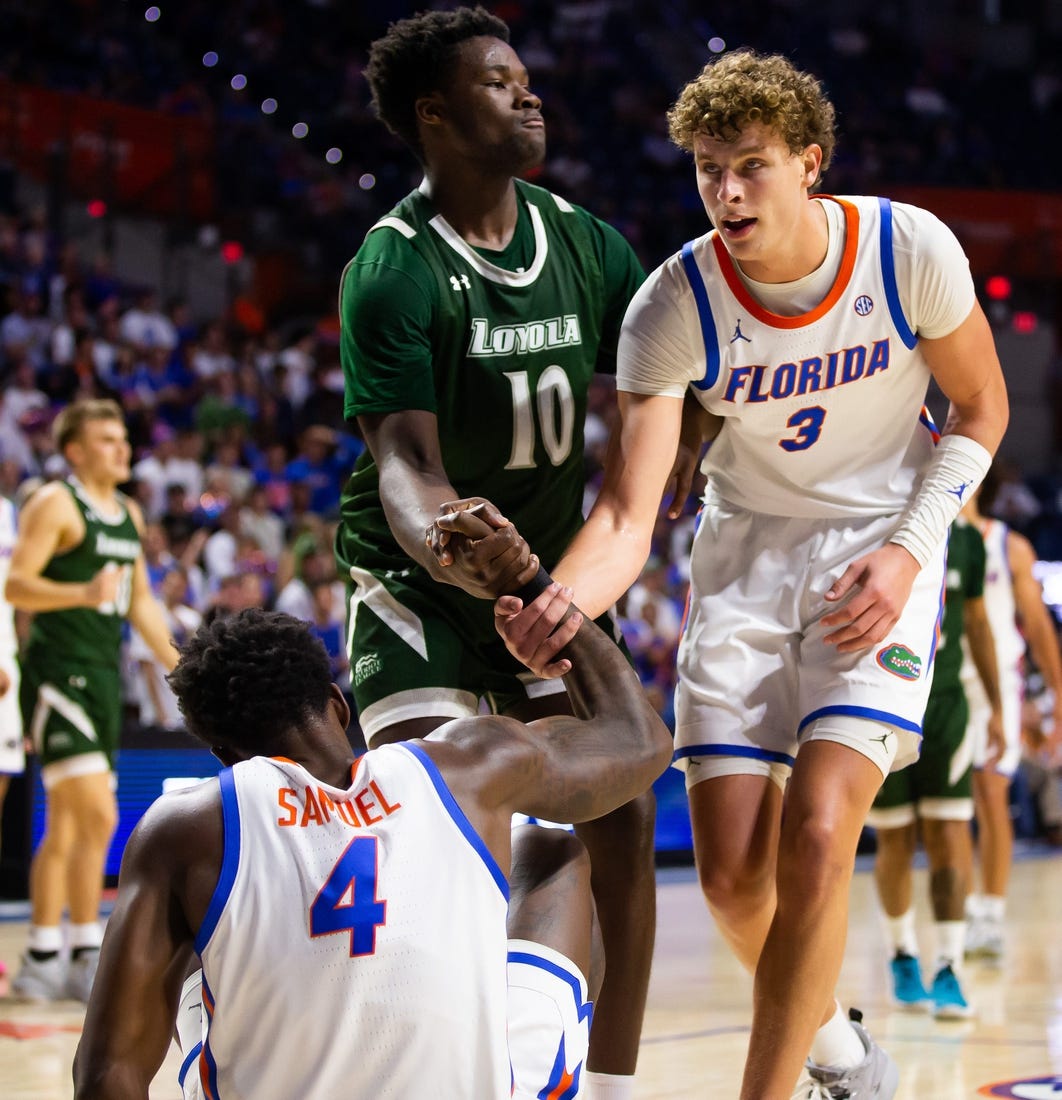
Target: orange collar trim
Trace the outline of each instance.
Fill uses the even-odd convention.
[[[830,196],[820,195],[809,201],[829,200],[840,204],[845,216],[845,244],[840,267],[833,285],[824,300],[814,309],[802,315],[786,316],[776,314],[763,307],[751,294],[735,267],[735,263],[717,231],[713,231],[711,238],[719,267],[731,291],[745,309],[757,320],[774,328],[793,329],[804,327],[818,321],[835,305],[847,288],[853,272],[858,249],[860,221],[858,208],[853,204]]]

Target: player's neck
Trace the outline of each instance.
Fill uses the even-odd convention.
[[[494,178],[478,173],[474,176],[462,171],[429,171],[422,189],[451,227],[471,246],[500,250],[510,243],[517,224],[518,210],[516,191],[512,176]]]
[[[83,473],[75,471],[74,476],[86,496],[105,514],[115,512],[118,508],[117,486],[112,480],[102,480],[88,476]]]
[[[341,742],[331,734],[319,737],[302,733],[298,739],[298,744],[291,746],[291,752],[280,751],[277,755],[285,755],[295,761],[315,778],[333,787],[344,789],[350,787],[355,756],[349,745],[345,741]]]

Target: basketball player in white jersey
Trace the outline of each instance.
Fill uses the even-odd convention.
[[[621,427],[594,510],[555,570],[587,615],[602,612],[634,581],[647,556],[656,515],[679,441],[684,395],[693,394],[713,442],[704,466],[708,484],[691,555],[691,600],[679,655],[676,758],[685,768],[701,887],[723,934],[755,979],[753,1024],[741,1095],[746,1100],[789,1098],[808,1051],[813,1096],[891,1097],[896,1089],[896,1067],[832,998],[845,943],[848,887],[859,832],[883,776],[917,756],[942,590],[945,536],[950,523],[987,468],[1007,422],[1007,397],[989,326],[976,300],[966,259],[949,229],[925,211],[875,198],[811,198],[834,149],[834,111],[818,82],[783,59],[738,50],[709,64],[683,91],[669,115],[671,138],[694,156],[698,189],[714,230],[691,242],[650,276],[628,308],[617,361]],[[940,442],[921,405],[932,375],[952,404]],[[538,674],[550,674],[549,661],[517,643],[510,648]]]
[[[648,787],[670,760],[671,736],[644,699],[637,677],[615,645],[589,620],[568,611],[571,592],[551,584],[531,605],[505,604],[513,629],[564,646],[579,667],[567,683],[579,714],[523,724],[497,715],[457,719],[422,740],[382,746],[356,760],[344,734],[350,711],[330,679],[327,656],[306,625],[286,615],[253,610],[202,628],[186,646],[170,680],[188,727],[231,766],[216,780],[158,800],[131,837],[74,1068],[78,1100],[143,1098],[167,1050],[187,962],[194,949],[202,963],[203,1026],[187,1050],[183,1078],[186,1096],[259,1100],[455,1097],[576,1097],[588,1042],[592,912],[588,859],[574,836],[537,828],[512,841],[511,816],[515,810],[555,820],[585,820],[609,811]]]
[[[1062,747],[1062,659],[1055,625],[1043,601],[1041,585],[1032,572],[1037,555],[1028,540],[989,515],[998,485],[995,469],[990,469],[981,487],[963,508],[962,515],[982,532],[986,549],[985,603],[997,650],[1006,747],[1001,755],[994,755],[986,738],[990,708],[967,647],[964,651],[962,680],[969,704],[969,732],[974,744],[974,801],[977,820],[981,891],[968,899],[969,922],[967,955],[1000,961],[1004,946],[1003,927],[1007,891],[1013,855],[1013,823],[1010,815],[1009,789],[1020,760],[1021,706],[1023,692],[1022,663],[1027,643],[1033,659],[1054,699],[1054,725],[1048,741],[1048,749]]]
[[[23,730],[19,701],[19,670],[17,658],[18,645],[15,627],[15,608],[0,595],[0,816],[12,776],[22,774],[25,768]],[[12,501],[0,496],[0,594],[3,592],[17,533],[16,511]],[[6,965],[0,959],[0,977],[6,973]]]

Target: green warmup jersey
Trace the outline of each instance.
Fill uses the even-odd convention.
[[[982,537],[974,526],[958,520],[951,528],[948,544],[945,605],[941,632],[935,657],[931,694],[960,687],[960,671],[963,658],[961,645],[965,600],[983,597],[986,566],[986,553]]]
[[[118,497],[122,507],[121,516],[111,519],[101,517],[75,478],[65,482],[84,520],[86,530],[84,539],[75,547],[52,558],[41,575],[52,581],[84,583],[90,580],[108,563],[115,563],[121,571],[118,595],[114,605],[98,608],[78,608],[36,613],[30,627],[27,660],[60,661],[65,664],[118,665],[122,623],[129,610],[133,564],[141,553],[141,545],[137,529],[122,497]]]
[[[478,495],[492,500],[527,539],[547,567],[554,564],[582,522],[584,484],[583,431],[589,383],[594,372],[613,373],[620,325],[628,302],[645,276],[633,252],[616,230],[546,190],[517,181],[518,219],[512,242],[499,252],[471,248],[457,235],[420,190],[412,193],[374,226],[344,273],[340,294],[341,342],[346,418],[420,409],[436,414],[444,468],[459,497]],[[337,554],[341,565],[376,570],[409,570],[410,562],[391,535],[380,500],[377,468],[367,450],[360,458],[344,491]]]

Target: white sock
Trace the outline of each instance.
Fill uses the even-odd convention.
[[[818,1066],[842,1069],[851,1068],[860,1064],[867,1055],[862,1042],[843,1010],[839,1002],[835,1002],[836,1010],[833,1016],[817,1030],[813,1039],[810,1054],[811,1060]]]
[[[30,925],[27,945],[30,950],[41,952],[59,952],[63,946],[62,929],[58,926],[40,926]]]
[[[633,1100],[635,1076],[606,1074],[587,1071],[584,1075],[585,1088],[582,1094],[583,1100]]]
[[[894,952],[901,952],[914,957],[918,957],[918,948],[915,930],[915,916],[913,908],[909,909],[898,917],[891,917],[885,914],[884,921],[886,928],[886,932]]]
[[[99,948],[102,943],[102,925],[97,921],[84,924],[73,924],[69,925],[71,948],[75,950],[79,948]]]
[[[964,956],[966,933],[966,923],[962,920],[956,921],[935,921],[937,958],[934,964],[934,974],[945,966],[950,966],[957,974]]]
[[[967,896],[965,907],[965,913],[967,921],[976,921],[981,919],[983,915],[983,900],[982,895],[976,893],[972,893]]]
[[[982,904],[981,915],[987,920],[1002,924],[1005,913],[1006,898],[1002,896],[992,895],[984,895],[981,900]]]

